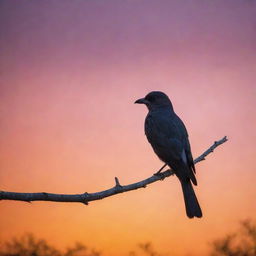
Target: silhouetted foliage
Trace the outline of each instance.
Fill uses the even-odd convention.
[[[227,236],[221,239],[219,239],[213,242],[212,246],[213,246],[212,256],[256,256],[256,223],[255,223],[250,220],[246,220],[241,222],[241,226],[237,233],[228,234]]]
[[[153,246],[151,242],[145,242],[147,243],[142,243],[138,244],[138,246],[140,250],[139,252],[133,251],[130,252],[129,256],[139,256],[143,255],[150,256],[167,256],[170,254],[162,254],[154,250]]]
[[[0,249],[0,256],[101,256],[101,253],[94,250],[89,250],[87,247],[80,243],[75,243],[74,247],[68,248],[63,252],[48,244],[45,240],[36,238],[31,234],[26,234],[20,238],[14,238],[10,241],[3,244]]]
[[[91,249],[80,243],[76,243],[73,247],[67,248],[63,251],[58,250],[53,246],[48,244],[45,240],[36,238],[31,234],[26,234],[19,238],[14,238],[0,246],[0,256],[102,256],[102,253],[95,250]],[[222,238],[214,241],[212,244],[212,252],[209,254],[212,256],[256,256],[256,223],[250,220],[245,220],[240,223],[241,225],[240,229],[235,233],[229,234]],[[171,254],[164,254],[157,251],[153,248],[152,243],[148,242],[144,243],[138,244],[138,250],[130,251],[129,256],[167,256]]]

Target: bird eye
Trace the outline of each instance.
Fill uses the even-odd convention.
[[[153,102],[155,99],[155,97],[151,95],[150,95],[146,97],[147,100],[151,102]]]

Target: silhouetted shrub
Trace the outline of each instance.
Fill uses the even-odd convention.
[[[57,249],[53,246],[48,244],[45,240],[36,238],[31,234],[26,234],[19,238],[14,238],[10,241],[3,244],[0,249],[0,256],[99,256],[102,254],[94,250],[89,250],[87,247],[80,243],[75,243],[74,247],[68,248],[63,252]]]
[[[226,237],[217,240],[212,243],[213,249],[211,255],[214,256],[256,256],[256,224],[250,220],[246,220],[241,222],[241,226],[237,233],[228,234]]]

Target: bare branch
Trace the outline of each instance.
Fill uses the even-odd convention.
[[[222,144],[228,140],[226,136],[224,137],[220,140],[219,141],[215,141],[214,144],[201,155],[197,158],[194,160],[194,164],[195,164],[206,159],[204,158],[209,154],[213,152],[215,148]]]
[[[89,201],[93,201],[98,200],[115,195],[121,193],[141,188],[145,188],[147,185],[166,178],[174,174],[172,170],[169,169],[165,171],[156,175],[152,175],[151,177],[135,183],[127,185],[121,185],[117,177],[115,177],[115,187],[103,191],[92,193],[88,193],[86,192],[82,194],[56,194],[43,192],[37,193],[22,193],[14,192],[0,191],[0,200],[12,200],[29,202],[34,201],[43,201],[66,202],[78,202],[83,203],[87,205]],[[205,159],[206,156],[214,151],[215,148],[227,141],[227,137],[226,136],[219,141],[215,141],[213,145],[197,158],[194,161],[195,164]],[[160,169],[162,170],[165,166]]]

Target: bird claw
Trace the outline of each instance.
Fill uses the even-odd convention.
[[[154,176],[160,176],[160,175],[163,170],[167,165],[168,164],[164,164],[155,174],[154,172]]]
[[[160,170],[158,171],[152,175],[156,176],[160,176],[161,175],[161,171],[163,170]]]

